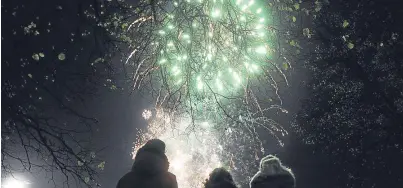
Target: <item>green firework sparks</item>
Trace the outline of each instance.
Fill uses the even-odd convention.
[[[271,42],[275,34],[269,28],[271,20],[268,19],[268,11],[263,5],[252,0],[187,0],[185,1],[175,1],[167,5],[166,13],[159,19],[163,20],[161,26],[155,34],[157,39],[154,44],[159,53],[157,60],[157,64],[166,71],[168,84],[174,88],[186,88],[192,95],[205,96],[212,92],[227,96],[236,94],[248,80],[261,74],[271,66],[269,62],[273,52]]]
[[[269,3],[264,1],[244,0],[185,0],[171,1],[143,0],[138,9],[136,20],[127,26],[133,37],[130,38],[132,51],[126,61],[133,60],[134,88],[144,87],[147,95],[155,99],[155,117],[159,118],[159,112],[164,112],[162,117],[167,119],[168,124],[150,123],[148,127],[151,134],[157,128],[163,128],[162,134],[177,139],[174,135],[167,135],[167,131],[172,129],[175,135],[204,135],[196,138],[206,138],[205,134],[210,132],[218,135],[216,142],[221,144],[224,151],[223,157],[248,158],[252,161],[264,152],[262,142],[259,138],[261,130],[266,130],[271,134],[283,145],[277,134],[286,135],[287,131],[279,124],[271,118],[272,112],[288,112],[282,108],[282,101],[278,93],[279,85],[276,80],[283,78],[288,85],[285,75],[280,66],[281,62],[279,51],[281,31],[273,25],[279,25],[278,19],[273,20],[276,14],[275,9],[271,13]],[[241,163],[243,167],[255,164],[253,163],[246,165],[240,161],[234,161],[232,159],[221,164],[235,167],[235,163]],[[231,153],[234,148],[249,148],[236,153],[240,156]],[[191,176],[187,173],[181,173],[193,181],[196,176]],[[151,117],[151,111],[145,113],[147,118]],[[244,175],[244,168],[236,170]],[[196,166],[198,170],[208,168]],[[205,124],[209,125],[208,129],[204,129]],[[182,122],[184,117],[188,123]],[[215,148],[209,145],[205,148]],[[203,163],[195,162],[198,166]],[[183,129],[181,133],[176,132]],[[182,143],[177,141],[172,143]],[[249,147],[240,147],[244,145]]]
[[[284,78],[285,83],[288,84],[286,77],[280,65],[284,64],[280,55],[280,39],[282,32],[278,29],[279,22],[276,18],[276,9],[268,2],[249,0],[207,0],[153,1],[142,0],[135,12],[136,18],[132,23],[121,26],[126,28],[130,37],[123,37],[130,42],[131,52],[126,61],[132,63],[133,78],[135,90],[141,87],[147,94],[155,99],[155,107],[170,110],[175,113],[188,113],[193,120],[199,120],[208,119],[215,123],[224,122],[239,122],[239,116],[245,116],[246,112],[252,114],[253,117],[262,116],[267,112],[281,108],[282,101],[278,93],[279,87],[277,80]]]

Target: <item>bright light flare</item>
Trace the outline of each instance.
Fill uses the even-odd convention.
[[[7,179],[3,184],[2,182],[2,187],[5,188],[28,188],[29,182],[23,180],[19,180],[11,177],[12,178]]]

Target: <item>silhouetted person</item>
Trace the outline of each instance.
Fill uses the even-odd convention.
[[[120,179],[118,183],[117,188],[176,188],[178,187],[175,175],[169,172],[168,173],[169,163],[167,157],[165,154],[165,143],[158,139],[152,139],[147,142],[143,147],[139,149],[135,157],[133,166],[130,172],[125,175]]]
[[[226,169],[222,168],[216,168],[210,173],[209,177],[204,184],[204,188],[237,188],[237,187],[234,182],[232,176]]]
[[[272,155],[268,155],[261,160],[260,164],[259,171],[255,174],[250,183],[250,188],[295,188],[295,179],[294,175],[290,169],[282,165],[281,161],[276,157]]]

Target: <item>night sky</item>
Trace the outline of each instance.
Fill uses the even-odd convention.
[[[106,162],[104,170],[99,173],[99,184],[103,187],[115,187],[119,179],[130,170],[133,162],[131,154],[136,137],[136,128],[146,128],[147,124],[141,115],[144,109],[153,107],[152,99],[145,93],[131,92],[131,85],[120,60],[125,52],[117,52],[108,59],[110,66],[96,65],[98,71],[94,74],[92,62],[102,55],[108,44],[101,42],[108,39],[104,33],[93,30],[92,22],[84,23],[78,13],[96,1],[78,0],[61,1],[49,0],[32,1],[28,0],[6,0],[2,2],[2,35],[1,45],[2,87],[2,148],[7,133],[3,126],[8,118],[13,117],[13,111],[3,110],[12,106],[22,106],[31,104],[38,107],[35,112],[58,118],[60,122],[68,122],[69,126],[79,129],[81,125],[72,113],[68,113],[56,102],[59,96],[66,105],[89,117],[97,117],[98,123],[93,127],[92,141],[88,144],[95,148],[105,148],[96,156]],[[297,188],[327,188],[359,187],[355,175],[351,175],[348,169],[361,165],[348,158],[344,159],[330,151],[337,151],[337,145],[308,144],[301,133],[293,125],[300,123],[297,117],[309,98],[315,91],[309,83],[322,79],[315,77],[303,59],[294,65],[289,78],[290,86],[280,91],[284,102],[283,107],[288,110],[287,114],[278,115],[275,119],[291,133],[284,137],[285,144],[282,148],[269,134],[264,135],[265,145],[267,149],[266,154],[276,154],[283,162],[293,170],[296,176]],[[369,161],[375,158],[389,159],[389,162],[379,163],[372,163],[372,170],[359,169],[357,173],[362,175],[362,182],[370,179],[374,188],[380,187],[397,188],[403,184],[402,139],[401,134],[397,133],[386,145],[396,145],[395,150],[382,150],[383,154],[376,154],[368,152],[365,159]],[[29,188],[42,188],[55,186],[43,172],[31,174],[25,172],[20,174],[30,182]],[[386,94],[395,96],[396,106],[401,105],[403,83],[398,80],[395,94],[386,89]],[[390,24],[392,32],[399,34],[396,45],[401,55],[403,31],[401,27]],[[25,87],[14,89],[17,97],[9,98],[6,92],[8,84]],[[369,132],[367,140],[376,140],[378,135],[390,133],[385,129],[375,133]],[[384,11],[390,11],[389,8],[398,5],[402,7],[401,3],[393,1],[385,4]],[[37,25],[27,35],[23,29],[32,22]],[[32,60],[33,53],[44,53],[44,57],[38,61]],[[390,19],[403,25],[396,12]],[[86,38],[81,39],[76,34],[91,31]],[[401,59],[393,61],[401,70],[403,63]],[[378,168],[390,168],[388,174],[379,169],[380,175],[376,174]],[[43,86],[55,94],[54,98],[39,86]],[[401,127],[392,130],[401,131],[402,122],[390,123]],[[57,185],[62,185],[61,176],[55,178]],[[397,58],[398,51],[393,51],[388,55]],[[64,53],[67,59],[60,61],[60,53]],[[396,115],[401,115],[403,110],[397,108]],[[364,31],[366,26],[357,24],[353,27],[361,27]],[[361,137],[350,139],[360,143]],[[310,43],[305,46],[314,48],[315,43]],[[326,107],[318,102],[316,108]],[[326,38],[329,33],[318,33]],[[384,30],[381,28],[372,35],[379,33]],[[68,76],[74,71],[78,76]],[[339,10],[348,5],[340,4]],[[363,94],[373,92],[365,89]],[[131,0],[131,4],[135,5],[136,0]],[[82,74],[90,74],[91,76],[79,76]],[[369,184],[361,183],[364,188]],[[328,137],[329,141],[337,138]],[[403,75],[397,74],[400,80]],[[374,9],[376,13],[383,11]],[[320,122],[314,120],[307,123]],[[385,75],[378,76],[387,79]],[[52,79],[57,80],[52,85]],[[334,18],[339,22],[341,18]],[[379,114],[385,112],[380,109]],[[69,99],[62,97],[68,95]],[[36,29],[40,34],[35,34]],[[313,23],[303,23],[309,25]]]

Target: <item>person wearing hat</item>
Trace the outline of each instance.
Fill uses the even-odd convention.
[[[169,164],[167,157],[165,154],[165,143],[157,138],[150,140],[142,147],[137,151],[131,171],[123,176],[119,181],[116,188],[178,188],[176,177],[173,173],[168,172]]]
[[[253,177],[250,183],[250,188],[295,188],[295,176],[290,169],[282,165],[280,159],[272,155],[268,155],[261,160],[259,170]]]
[[[225,169],[223,168],[216,168],[210,173],[209,177],[204,184],[204,188],[237,188],[231,174]]]

